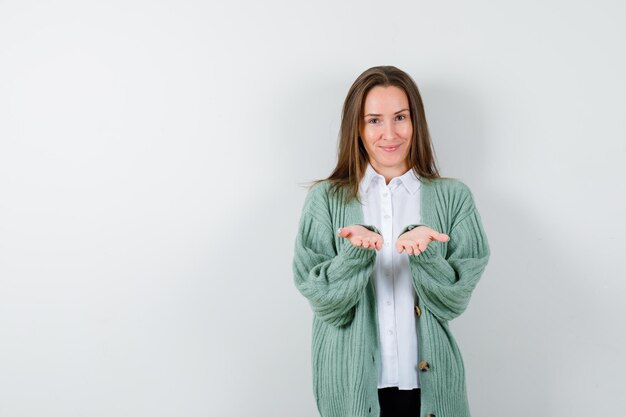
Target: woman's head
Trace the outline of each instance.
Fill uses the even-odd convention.
[[[409,168],[409,153],[413,139],[413,124],[411,118],[411,113],[407,95],[402,88],[392,85],[385,86],[377,85],[369,90],[365,97],[359,121],[359,140],[365,149],[369,161],[377,172],[383,175],[388,179],[404,174]]]
[[[364,71],[351,86],[344,102],[339,137],[338,164],[329,178],[333,185],[349,188],[347,198],[357,197],[359,183],[364,174],[368,161],[374,168],[381,169],[403,170],[399,175],[412,168],[421,179],[440,178],[434,157],[423,104],[417,85],[407,73],[393,66],[377,66]],[[383,148],[388,145],[399,146],[389,153]]]

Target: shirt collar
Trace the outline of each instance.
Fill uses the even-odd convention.
[[[410,169],[401,176],[393,178],[390,184],[395,181],[401,183],[412,196],[419,188],[421,183],[418,176],[414,173],[413,169]],[[371,184],[375,181],[381,181],[385,185],[385,178],[375,170],[369,162],[368,162],[366,170],[360,184],[360,188],[364,193],[368,192]]]

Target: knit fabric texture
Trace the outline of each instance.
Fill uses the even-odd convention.
[[[293,264],[293,277],[296,288],[307,298],[313,311],[312,346],[313,393],[321,417],[380,417],[377,388],[379,359],[378,327],[374,287],[371,279],[377,250],[353,246],[348,239],[337,236],[337,228],[357,224],[379,233],[376,227],[363,224],[362,206],[354,199],[346,204],[341,196],[329,193],[330,182],[324,180],[310,188],[306,196],[295,241]],[[488,242],[470,189],[458,179],[441,178],[433,180],[421,179],[421,224],[451,236],[448,242],[431,241],[426,251],[416,255],[408,255],[411,273],[421,312],[418,318],[419,352],[414,365],[420,369],[421,417],[469,417],[470,413],[466,390],[463,359],[447,323],[465,311],[473,291],[486,267],[490,254]],[[398,235],[418,226],[414,224],[405,227]]]

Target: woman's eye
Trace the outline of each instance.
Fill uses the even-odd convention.
[[[379,122],[379,119],[375,118],[373,118],[369,120],[369,123],[375,124]]]
[[[404,120],[406,119],[406,115],[398,115],[397,118],[399,120]]]

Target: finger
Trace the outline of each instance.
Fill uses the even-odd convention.
[[[435,239],[442,242],[446,242],[450,240],[450,237],[446,234],[442,233],[438,233]]]
[[[345,238],[349,237],[352,233],[350,229],[346,227],[339,227],[337,231],[337,235],[340,237],[344,237]]]
[[[365,248],[369,248],[370,244],[370,242],[368,238],[364,238],[362,241],[362,246]]]
[[[419,243],[416,243],[415,248],[415,252],[413,253],[418,254],[419,254],[423,251],[423,247],[420,246]]]

